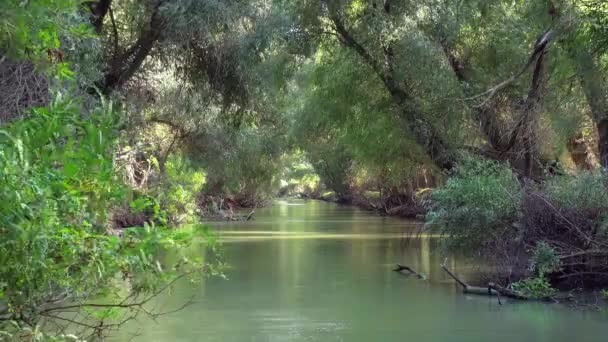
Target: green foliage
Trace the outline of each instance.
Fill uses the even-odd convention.
[[[132,300],[154,293],[181,274],[199,274],[203,266],[200,260],[189,260],[183,256],[176,264],[162,266],[157,257],[166,249],[189,245],[193,236],[153,226],[125,231],[122,238],[106,234],[105,229],[108,218],[108,208],[122,199],[125,192],[114,171],[112,155],[115,144],[116,115],[110,103],[87,114],[75,101],[59,96],[49,108],[37,108],[29,119],[15,122],[0,131],[0,200],[0,278],[0,306],[3,314],[21,324],[33,324],[46,315],[58,312],[70,301],[86,302],[100,298],[120,301],[125,288]],[[142,211],[150,204],[135,200],[133,207]],[[119,281],[118,274],[129,280],[127,285]],[[0,329],[11,331],[12,327],[3,325]],[[96,319],[90,315],[85,319]]]
[[[608,208],[608,191],[606,191],[607,178],[604,172],[597,170],[595,171],[584,171],[576,175],[560,175],[551,177],[544,183],[544,191],[550,200],[565,208],[575,208],[580,210],[593,209]]]
[[[536,277],[528,278],[512,284],[512,288],[516,291],[531,299],[539,299],[550,298],[557,292],[551,285],[548,280],[545,276],[538,276]]]
[[[513,289],[527,297],[537,299],[551,298],[556,292],[547,278],[547,274],[559,271],[561,262],[554,248],[552,248],[546,241],[540,241],[536,246],[532,253],[531,260],[531,271],[535,273],[533,276],[511,284]]]
[[[323,144],[318,144],[309,148],[308,156],[316,172],[326,187],[334,191],[337,195],[339,199],[347,199],[351,191],[352,169],[352,157],[344,146],[327,143]]]
[[[185,223],[194,223],[197,218],[197,209],[196,196],[202,188],[205,182],[205,177],[201,171],[196,171],[192,166],[188,165],[187,160],[174,156],[167,161],[165,178],[154,191],[163,211],[168,223],[172,226],[178,226]]]
[[[106,218],[103,212],[96,212],[95,209],[104,208],[120,195],[120,190],[112,185],[115,180],[112,160],[108,156],[114,144],[114,128],[116,117],[110,105],[86,115],[80,115],[81,108],[72,100],[58,96],[48,108],[36,108],[31,119],[15,122],[3,130],[1,140],[3,147],[1,157],[3,173],[2,196],[4,200],[0,208],[4,214],[1,220],[3,226],[8,227],[26,222],[34,226],[48,219],[52,222],[61,221],[63,217],[69,217],[74,223],[96,228],[102,227],[105,223]]]
[[[445,185],[432,192],[432,206],[427,216],[427,227],[445,236],[444,242],[448,249],[466,253],[474,253],[484,248],[486,244],[499,239],[513,239],[517,232],[511,225],[517,220],[522,196],[522,188],[508,166],[497,162],[466,157],[458,166],[454,175],[449,179]]]
[[[0,3],[0,11],[4,14],[0,20],[0,48],[5,51],[9,51],[18,55],[25,56],[32,53],[36,56],[41,57],[46,54],[46,49],[60,48],[60,36],[65,27],[60,20],[64,17],[73,15],[74,11],[77,7],[77,1],[71,0],[54,0],[32,1],[7,0]]]
[[[327,42],[319,48],[314,60],[309,60],[301,69],[286,105],[288,109],[288,119],[292,122],[290,134],[301,149],[307,152],[307,156],[326,187],[340,193],[349,193],[357,176],[366,175],[368,179],[377,180],[384,187],[399,186],[411,178],[413,169],[428,161],[422,149],[411,138],[411,134],[404,134],[402,125],[395,116],[396,110],[391,104],[391,99],[378,78],[370,75],[373,71],[359,63],[351,53],[340,49],[331,42]]]
[[[255,206],[262,203],[276,193],[280,186],[280,180],[278,176],[283,166],[281,159],[283,150],[282,137],[271,131],[254,128],[233,129],[219,126],[197,135],[195,139],[186,148],[186,155],[191,158],[200,166],[204,168],[206,175],[206,182],[203,190],[212,195],[230,195],[238,197],[249,205]]]
[[[0,11],[3,15],[0,19],[0,55],[5,54],[12,58],[34,61],[38,67],[45,66],[51,66],[52,74],[62,79],[71,79],[74,75],[66,61],[50,53],[54,51],[66,55],[70,58],[74,55],[86,52],[84,42],[91,41],[94,36],[93,31],[79,12],[80,1],[72,0],[39,0],[35,1],[7,0],[0,3]]]
[[[558,255],[556,253],[555,249],[551,247],[548,243],[544,241],[540,241],[536,246],[532,254],[531,261],[531,270],[535,272],[541,277],[547,274],[558,271],[560,267],[561,262]]]
[[[307,161],[306,157],[302,151],[295,151],[295,152],[288,154],[283,157],[284,168],[281,175],[281,188],[279,194],[280,196],[291,195],[304,194],[311,197],[316,197],[319,193],[321,184],[319,176],[315,172],[314,167]]]

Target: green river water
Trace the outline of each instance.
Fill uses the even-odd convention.
[[[479,341],[487,342],[514,341],[608,341],[608,314],[593,311],[577,310],[561,305],[527,302],[509,302],[500,306],[495,298],[462,294],[453,282],[440,269],[441,257],[433,252],[437,241],[432,238],[407,239],[402,235],[416,231],[416,223],[392,218],[381,217],[354,209],[316,201],[278,201],[272,207],[257,210],[254,221],[233,223],[214,223],[212,228],[220,234],[225,260],[232,266],[226,273],[227,279],[212,277],[197,285],[180,284],[174,293],[160,299],[167,307],[178,305],[194,295],[195,302],[179,312],[153,320],[142,319],[132,322],[115,337],[117,341],[249,341],[253,342],[306,341]],[[396,262],[406,264],[427,275],[426,281],[404,276],[390,270]],[[451,267],[465,278],[475,273],[475,268],[451,261]]]

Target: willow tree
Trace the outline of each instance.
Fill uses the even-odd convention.
[[[104,72],[96,85],[105,95],[124,86],[136,76],[146,70],[162,63],[197,73],[205,72],[211,84],[224,87],[224,91],[229,92],[228,85],[234,85],[230,78],[236,78],[225,61],[230,45],[231,33],[242,28],[244,18],[255,12],[255,8],[241,1],[180,1],[158,0],[143,1],[123,0],[94,0],[85,2],[83,10],[88,12],[91,23],[97,33],[102,37],[104,56]],[[158,64],[150,65],[153,60]]]
[[[420,145],[402,130],[399,125],[398,109],[385,89],[383,84],[377,77],[369,77],[370,69],[359,67],[358,58],[330,41],[321,44],[316,54],[307,61],[298,72],[289,94],[287,112],[291,127],[291,134],[297,145],[307,152],[308,157],[324,184],[346,200],[352,195],[351,191],[372,190],[385,194],[397,189],[403,194],[407,193],[408,182],[415,177],[418,168],[437,170]],[[457,121],[457,113],[453,113],[442,122],[436,122],[449,140],[457,141],[461,138],[458,132],[450,132],[450,124]],[[420,86],[431,88],[440,84],[431,82]],[[434,108],[440,113],[440,104],[435,103]],[[443,107],[447,112],[450,108]]]
[[[567,22],[563,14],[571,10],[571,4],[555,4],[549,1],[527,2],[446,1],[415,1],[397,2],[388,0],[383,2],[345,1],[315,1],[277,2],[290,15],[294,23],[288,33],[317,42],[334,42],[356,57],[361,68],[365,68],[378,79],[398,111],[397,116],[403,131],[425,150],[428,157],[443,170],[453,166],[457,149],[463,149],[497,159],[510,161],[514,168],[526,177],[539,176],[549,162],[557,158],[569,139],[576,133],[568,128],[577,125],[586,114],[579,97],[584,91],[569,82],[575,69],[562,42]],[[464,139],[453,140],[441,124],[447,118],[461,118],[451,129],[467,133]],[[432,89],[424,86],[441,84]]]

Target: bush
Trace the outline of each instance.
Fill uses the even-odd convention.
[[[534,275],[528,278],[519,281],[512,284],[512,289],[529,298],[538,299],[549,298],[553,296],[556,291],[552,286],[546,275],[559,270],[560,266],[560,260],[555,251],[549,244],[542,240],[541,242],[537,243],[530,260],[530,270]]]
[[[531,261],[531,271],[536,273],[540,276],[554,272],[559,270],[560,266],[560,260],[554,248],[551,247],[548,243],[544,241],[540,241],[536,246],[532,254]]]
[[[445,236],[444,247],[450,250],[470,254],[482,250],[493,242],[504,239],[511,240],[516,236],[517,232],[512,225],[518,218],[523,190],[508,166],[497,162],[466,157],[458,166],[454,175],[448,180],[446,184],[433,192],[431,208],[427,215],[427,227]]]
[[[205,182],[205,177],[203,173],[195,170],[189,165],[187,161],[174,155],[167,163],[166,168],[166,177],[160,185],[156,195],[160,203],[161,208],[168,224],[174,226],[186,223],[192,223],[196,221],[198,207],[195,199]]]
[[[75,324],[85,328],[104,321],[109,326],[129,310],[130,314],[138,312],[137,303],[155,294],[174,280],[186,274],[201,274],[203,263],[180,258],[179,265],[162,265],[156,256],[167,248],[187,245],[190,241],[190,235],[149,225],[143,228],[125,230],[122,238],[107,235],[105,231],[109,220],[108,209],[121,202],[126,191],[115,172],[112,155],[115,145],[116,116],[109,106],[84,114],[80,105],[59,97],[50,107],[36,109],[29,119],[12,123],[0,131],[0,243],[0,335],[28,328],[37,329],[37,323],[46,318],[61,320],[63,312],[81,308]],[[89,307],[85,304],[103,297],[108,306],[101,308]],[[135,209],[145,209],[147,204],[134,201]]]
[[[495,266],[508,266],[498,269],[506,271],[510,279],[528,277],[513,285],[527,296],[539,298],[552,295],[551,282],[566,287],[591,286],[601,285],[608,275],[607,227],[608,223],[608,195],[605,176],[600,172],[585,172],[578,175],[559,175],[549,177],[544,183],[522,187],[506,165],[495,162],[465,158],[447,184],[433,192],[431,209],[427,216],[427,226],[443,235],[444,247],[449,251],[469,255],[480,254],[495,261]]]
[[[572,208],[580,210],[608,209],[608,182],[605,174],[600,171],[585,171],[577,175],[561,175],[550,177],[546,182],[544,186],[544,192],[549,200],[564,208]]]
[[[534,299],[539,299],[550,298],[554,295],[556,291],[545,276],[538,276],[536,277],[528,278],[514,283],[511,285],[514,290],[529,298]]]

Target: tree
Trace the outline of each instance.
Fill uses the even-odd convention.
[[[603,4],[591,1],[586,1],[566,8],[563,15],[569,15],[573,17],[573,23],[565,29],[563,43],[571,58],[590,110],[592,118],[596,126],[598,137],[598,147],[600,164],[604,168],[608,168],[608,103],[606,97],[605,71],[600,65],[600,60],[606,53],[605,41],[602,34],[607,28],[605,20],[608,10]]]

